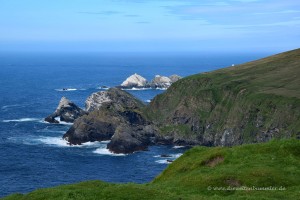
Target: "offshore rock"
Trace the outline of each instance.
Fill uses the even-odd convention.
[[[121,85],[121,87],[126,88],[131,88],[135,87],[139,88],[144,87],[147,85],[147,80],[143,77],[139,75],[136,73],[132,75],[125,80]]]
[[[149,82],[143,77],[135,73],[129,77],[119,86],[118,87],[123,89],[142,88],[151,88],[155,89],[156,88],[160,88],[167,89],[173,83],[181,79],[181,77],[177,75],[173,75],[169,77],[158,75],[157,74],[151,82]]]
[[[51,123],[58,123],[61,121],[72,123],[78,118],[88,113],[86,112],[80,108],[75,104],[69,100],[65,97],[62,97],[57,108],[54,113],[45,118],[45,121]]]
[[[156,75],[154,79],[151,81],[150,86],[150,87],[155,88],[168,88],[172,83],[170,78],[165,76]]]

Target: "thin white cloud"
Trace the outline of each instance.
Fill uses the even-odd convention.
[[[300,10],[282,10],[280,11],[266,12],[253,13],[253,15],[266,15],[281,14],[289,14],[300,13]]]

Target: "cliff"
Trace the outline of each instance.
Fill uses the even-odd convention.
[[[178,80],[170,86],[166,92],[155,97],[150,104],[146,106],[130,94],[117,88],[112,88],[108,90],[92,94],[86,101],[86,109],[89,113],[78,118],[64,136],[69,143],[75,145],[90,141],[111,140],[108,146],[109,150],[115,153],[131,153],[135,151],[146,149],[148,145],[159,144],[221,146],[230,146],[248,143],[266,142],[273,138],[300,138],[300,76],[300,49],[272,56],[259,60],[207,73],[198,74]]]
[[[176,144],[197,144],[209,146],[231,146],[246,143],[265,142],[273,138],[285,138],[296,137],[300,139],[300,50],[298,49],[255,61],[207,73],[198,74],[179,80],[175,83],[164,93],[155,97],[145,111],[147,118],[159,127],[161,136],[171,138],[172,142]]]

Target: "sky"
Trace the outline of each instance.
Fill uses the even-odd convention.
[[[218,1],[204,0],[0,0],[0,51],[91,51],[114,52],[179,52],[183,51],[192,52],[278,52],[294,49],[300,47],[300,0],[222,0]]]

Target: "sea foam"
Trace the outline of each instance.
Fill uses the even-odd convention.
[[[4,120],[1,121],[5,123],[14,122],[43,122],[44,120],[40,118],[21,118],[19,119]]]
[[[73,88],[65,88],[61,89],[55,89],[56,91],[63,92],[72,91],[76,91],[79,89]]]
[[[109,151],[106,147],[107,146],[99,148],[98,148],[92,152],[94,153],[102,155],[117,156],[124,156],[127,154],[116,154]]]

